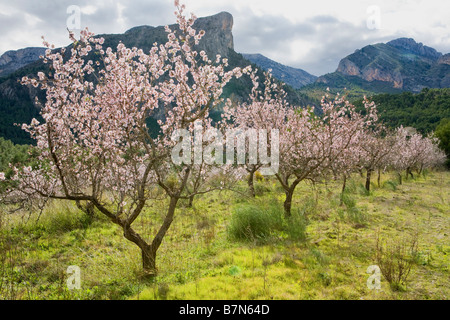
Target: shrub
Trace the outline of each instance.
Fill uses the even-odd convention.
[[[262,196],[265,192],[269,192],[271,191],[270,188],[265,185],[265,184],[258,182],[259,183],[255,183],[254,187],[256,196]]]
[[[250,203],[241,204],[235,207],[228,229],[229,236],[233,239],[250,241],[267,239],[275,230],[280,230],[282,225],[283,207],[278,201],[273,200],[271,201],[254,201]]]
[[[47,207],[45,212],[42,217],[38,223],[45,227],[46,232],[54,234],[58,234],[79,229],[86,229],[92,222],[92,218],[85,213],[80,211],[76,206],[70,203],[66,202],[62,202],[60,203],[54,203]]]
[[[349,194],[350,193],[345,192],[341,194],[341,198],[342,204],[344,204],[348,209],[355,208],[356,206],[356,199]]]
[[[265,180],[264,176],[258,171],[256,171],[254,175],[254,178],[259,182],[261,182]]]
[[[361,182],[357,187],[357,191],[359,195],[365,196],[369,196],[371,193],[370,191],[366,189],[364,185]],[[373,182],[371,185],[371,189],[373,186]]]
[[[418,242],[417,235],[415,235],[409,240],[404,239],[400,241],[396,240],[392,242],[383,241],[378,234],[376,245],[376,261],[384,277],[389,283],[392,289],[397,290],[401,289],[403,285],[405,285],[412,267],[415,262],[415,257],[417,256]]]
[[[282,234],[289,239],[302,241],[306,239],[306,230],[308,223],[307,214],[311,213],[311,202],[306,202],[304,206],[293,212],[290,217],[285,217],[284,213],[283,206],[278,200],[265,198],[260,200],[256,199],[250,203],[240,204],[234,209],[228,229],[228,234],[230,238],[234,240],[255,241],[262,241],[267,240],[272,236],[278,234]]]

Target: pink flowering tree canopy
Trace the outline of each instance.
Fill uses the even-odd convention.
[[[276,173],[278,164],[279,131],[285,129],[286,113],[289,106],[285,99],[286,94],[280,84],[275,81],[269,71],[265,73],[264,87],[262,89],[255,69],[250,75],[253,85],[249,98],[249,102],[240,104],[233,106],[228,105],[224,109],[222,126],[223,125],[225,130],[238,132],[245,135],[244,140],[246,153],[245,158],[242,164],[248,175],[247,180],[251,197],[255,197],[254,180],[255,173],[260,170],[268,175],[272,175]],[[266,165],[270,165],[274,170],[270,170]],[[251,154],[251,150],[258,151]]]
[[[36,141],[39,164],[34,167],[15,168],[15,174],[12,178],[18,186],[4,194],[4,201],[16,201],[34,199],[64,199],[86,204],[96,209],[122,228],[126,238],[141,248],[144,270],[152,275],[156,273],[156,252],[172,222],[178,199],[190,197],[189,191],[198,193],[200,188],[187,188],[199,175],[206,176],[205,166],[195,168],[193,163],[173,164],[171,150],[179,142],[171,138],[177,130],[194,131],[196,123],[206,130],[211,127],[209,111],[223,102],[221,97],[224,87],[232,77],[241,77],[242,71],[239,67],[226,72],[227,61],[218,56],[212,61],[203,51],[198,53],[192,47],[202,39],[204,31],[197,32],[193,27],[196,18],[193,14],[189,19],[183,13],[185,7],[176,2],[177,10],[176,14],[179,31],[175,32],[166,26],[167,43],[154,45],[148,53],[138,48],[128,48],[120,42],[116,49],[103,47],[104,38],[96,37],[86,29],[82,31],[77,41],[71,32],[72,47],[55,51],[46,41],[47,50],[43,61],[49,65],[51,71],[48,75],[39,71],[37,79],[23,77],[22,83],[46,90],[46,101],[41,110],[42,124],[34,119],[31,124],[22,126]],[[163,224],[150,242],[146,240],[133,229],[132,224],[143,211],[152,197],[151,189],[156,186],[162,188],[170,201]],[[150,135],[146,119],[159,116],[160,134],[156,137]]]
[[[293,193],[297,185],[304,180],[316,181],[329,175],[330,171],[339,171],[341,175],[346,173],[354,166],[355,154],[358,150],[357,145],[363,131],[377,121],[376,109],[374,104],[366,101],[365,106],[366,111],[364,115],[356,111],[356,108],[342,97],[337,96],[334,100],[329,100],[325,96],[321,103],[323,115],[319,116],[315,115],[313,110],[297,108],[287,110],[285,128],[280,134],[280,171],[275,175],[285,191],[286,196],[284,207],[286,215],[290,215]]]

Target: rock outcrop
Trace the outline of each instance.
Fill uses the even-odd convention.
[[[207,30],[206,34],[198,46],[198,50],[204,50],[208,53],[215,53],[227,58],[229,54],[229,50],[234,50],[234,45],[232,32],[233,22],[233,16],[227,12],[222,12],[215,15],[198,19],[193,26],[198,30]]]
[[[345,75],[354,76],[359,76],[361,75],[361,71],[358,66],[349,59],[347,58],[345,58],[341,60],[336,71],[341,73]]]
[[[450,65],[450,55],[444,55],[432,48],[417,42],[410,38],[400,38],[391,41],[385,44],[381,43],[367,46],[342,59],[339,64],[336,72],[347,77],[357,77],[369,83],[376,81],[380,81],[389,84],[392,88],[416,92],[421,90],[425,87],[441,87],[448,83],[448,71],[438,65]],[[331,82],[322,77],[319,81],[329,83]],[[325,78],[330,76],[324,75]]]
[[[228,57],[230,50],[234,50],[234,45],[232,32],[233,22],[233,18],[231,14],[227,12],[222,12],[212,16],[198,18],[195,22],[193,27],[198,31],[203,30],[206,32],[199,44],[194,48],[198,51],[204,50],[210,58],[215,58],[215,54],[219,54],[223,57]],[[106,44],[113,46],[121,40],[127,47],[138,47],[145,51],[150,49],[154,42],[163,43],[167,42],[167,34],[164,26],[153,27],[151,26],[138,26],[127,31],[122,35],[102,35],[105,39]],[[177,30],[177,24],[168,26],[173,30]]]

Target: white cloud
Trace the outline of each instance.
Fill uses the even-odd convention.
[[[97,9],[98,8],[92,5],[88,5],[81,8],[81,13],[87,15],[91,15],[96,13]]]

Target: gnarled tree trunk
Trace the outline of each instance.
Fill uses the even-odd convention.
[[[141,250],[143,269],[146,276],[152,277],[156,276],[158,271],[156,265],[156,253],[160,246],[165,235],[169,229],[173,220],[176,207],[179,197],[171,197],[168,210],[165,219],[158,232],[154,238],[151,244],[149,244],[144,240],[128,225],[124,224],[122,226],[124,233],[124,237],[129,240],[136,244]]]
[[[188,206],[190,209],[193,205],[193,203],[195,195],[191,195],[189,198]]]

